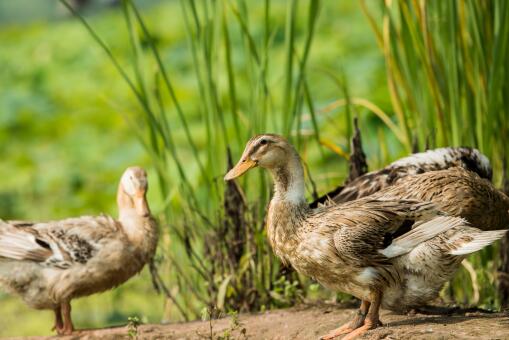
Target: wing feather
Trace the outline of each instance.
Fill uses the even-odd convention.
[[[419,244],[428,240],[439,234],[455,227],[468,225],[467,221],[459,217],[439,216],[428,221],[421,223],[418,222],[416,226],[406,233],[393,240],[393,242],[386,248],[382,250],[378,250],[378,252],[389,258],[400,256],[409,252]]]
[[[391,264],[389,257],[379,251],[385,248],[386,235],[399,232],[401,227],[412,221],[412,227],[416,227],[423,222],[435,218],[441,214],[432,203],[412,200],[375,200],[367,198],[338,206],[338,213],[346,218],[337,218],[340,226],[334,235],[334,243],[338,252],[342,258],[353,265],[362,266],[387,266]],[[413,232],[411,228],[400,237]],[[416,238],[415,242],[426,237]],[[412,233],[418,236],[418,231]]]
[[[26,260],[38,262],[44,262],[53,255],[52,251],[38,243],[36,237],[32,233],[20,230],[5,223],[2,223],[0,230],[0,256],[17,260]]]
[[[118,231],[118,223],[109,216],[85,216],[82,217],[44,223],[38,223],[19,221],[7,222],[0,220],[0,257],[23,261],[41,262],[46,265],[62,268],[67,268],[74,263],[84,264],[94,256],[105,239],[120,237]]]

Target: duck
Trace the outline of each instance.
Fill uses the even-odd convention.
[[[345,203],[310,208],[305,197],[304,173],[301,159],[295,149],[284,137],[274,134],[262,134],[249,139],[239,162],[225,175],[224,180],[234,180],[256,166],[269,171],[274,183],[274,191],[267,211],[266,222],[267,237],[274,252],[284,265],[290,265],[299,273],[312,278],[330,290],[351,294],[361,300],[361,305],[353,320],[325,335],[321,339],[331,339],[346,333],[345,339],[353,339],[382,324],[379,317],[380,308],[396,309],[415,306],[426,302],[435,297],[444,283],[449,280],[464,257],[492,243],[505,235],[506,230],[483,231],[473,227],[462,217],[449,216],[438,209],[434,203],[410,199],[366,197]]]
[[[450,215],[464,218],[471,224],[482,230],[491,230],[504,229],[509,226],[509,197],[502,191],[498,189],[486,178],[481,178],[478,173],[467,170],[462,167],[453,167],[448,169],[433,171],[403,178],[395,184],[371,195],[370,197],[381,199],[399,198],[404,199],[414,199],[433,203],[442,211]]]
[[[489,159],[477,149],[468,147],[444,147],[413,154],[395,161],[382,169],[366,173],[334,189],[311,203],[311,207],[315,207],[320,204],[335,203],[345,202],[370,195],[394,184],[405,178],[429,172],[445,170],[456,167],[461,167],[467,171],[475,173],[481,178],[491,181],[493,173]]]
[[[112,289],[125,282],[140,271],[154,256],[158,240],[158,226],[151,213],[146,197],[148,186],[146,171],[140,167],[134,166],[126,169],[120,180],[117,193],[118,219],[105,215],[78,217],[46,222],[4,221],[0,220],[0,286],[9,293],[17,295],[29,306],[36,309],[49,309],[54,311],[55,321],[53,329],[60,335],[70,335],[75,331],[71,316],[71,300]]]
[[[384,169],[361,176],[346,185],[336,195],[332,194],[327,196],[320,204],[339,204],[363,197],[413,199],[432,202],[441,210],[453,216],[461,217],[482,230],[493,230],[504,229],[509,226],[509,197],[502,191],[493,186],[491,182],[492,172],[489,160],[476,149],[462,148],[442,148],[418,154],[396,161]],[[319,205],[313,202],[310,207]],[[361,183],[358,187],[353,183]]]

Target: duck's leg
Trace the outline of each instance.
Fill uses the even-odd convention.
[[[322,340],[332,339],[341,335],[349,333],[362,326],[367,315],[370,307],[370,302],[366,300],[362,300],[361,305],[359,309],[353,319],[349,322],[345,324],[338,328],[331,331],[327,334],[321,337]]]
[[[71,307],[70,302],[66,302],[61,304],[61,306],[63,317],[63,323],[62,335],[69,335],[73,333],[74,329],[74,328],[71,317]]]
[[[379,313],[382,297],[382,292],[376,292],[371,295],[373,296],[371,306],[368,314],[364,322],[364,325],[354,330],[342,339],[345,340],[351,340],[366,333],[367,331],[378,327],[379,326],[383,326],[379,319]]]
[[[60,336],[63,329],[63,323],[61,310],[61,306],[59,305],[54,309],[55,319],[55,323],[52,329],[52,330],[57,332]]]

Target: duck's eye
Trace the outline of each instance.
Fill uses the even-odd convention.
[[[269,142],[267,140],[263,139],[260,141],[260,145],[265,145]]]

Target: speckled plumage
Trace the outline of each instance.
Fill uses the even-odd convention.
[[[121,284],[140,271],[147,262],[154,256],[158,238],[158,229],[145,201],[146,184],[145,171],[140,168],[129,168],[124,175],[118,191],[118,198],[120,218],[116,220],[108,216],[86,216],[42,223],[16,221],[0,222],[0,283],[7,291],[21,296],[28,305],[34,308],[55,310],[57,319],[55,327],[61,334],[72,332],[73,326],[70,317],[66,326],[61,324],[60,307],[66,305],[70,314],[70,303],[72,299],[111,289]]]
[[[0,282],[9,291],[20,295],[29,306],[39,309],[53,309],[61,302],[103,291],[117,286],[141,270],[146,262],[153,256],[157,240],[154,220],[148,219],[142,226],[147,234],[150,245],[145,249],[131,242],[119,222],[108,216],[85,216],[52,222],[38,223],[20,228],[14,223],[0,222]],[[5,242],[10,242],[8,249]]]
[[[382,299],[382,306],[395,310],[404,310],[424,304],[436,298],[441,288],[453,275],[464,256],[452,256],[451,251],[475,239],[484,233],[480,230],[469,226],[467,222],[459,218],[450,220],[450,223],[457,223],[457,226],[421,243],[407,253],[395,258],[389,258],[380,253],[392,243],[384,244],[387,238],[397,234],[406,223],[410,222],[408,231],[424,222],[431,222],[442,215],[433,204],[413,200],[395,199],[373,199],[369,197],[340,205],[310,209],[304,204],[298,205],[281,202],[271,202],[268,213],[267,226],[267,234],[275,254],[302,274],[312,277],[323,285],[333,290],[349,293],[361,299],[369,299],[369,293],[373,289],[387,292]],[[491,242],[503,236],[504,232],[496,231],[489,233]],[[363,280],[357,279],[367,267],[371,269],[371,276]],[[419,282],[419,288],[410,286],[410,282]]]
[[[326,287],[351,294],[363,300],[363,309],[373,303],[369,328],[378,325],[378,309],[380,305],[388,308],[401,310],[427,303],[436,296],[444,283],[451,278],[464,256],[489,244],[503,236],[505,231],[483,231],[472,227],[462,218],[445,216],[434,203],[417,199],[406,199],[389,194],[376,197],[372,196],[341,204],[330,204],[311,209],[305,200],[303,171],[300,159],[294,148],[279,135],[259,135],[249,141],[239,163],[225,177],[226,181],[235,178],[257,165],[268,169],[273,177],[275,189],[267,214],[267,235],[274,252],[284,263],[292,265],[299,273],[312,277]],[[364,324],[364,317],[354,323],[356,328]]]
[[[482,230],[489,230],[504,229],[509,227],[509,197],[492,185],[488,180],[481,178],[475,173],[459,167],[425,173],[401,179],[397,184],[372,195],[371,197],[384,199],[389,198],[415,199],[434,203],[441,210],[453,216],[463,217],[474,226]]]
[[[336,203],[340,203],[349,201],[370,195],[385,188],[396,184],[401,180],[412,176],[435,171],[444,170],[455,167],[460,167],[477,174],[482,178],[491,180],[492,176],[492,169],[489,160],[481,153],[476,149],[464,147],[449,147],[445,148],[440,148],[412,155],[398,160],[379,170],[373,171],[363,175],[330,192],[315,202],[311,203],[312,206],[316,206],[318,202],[324,202],[328,199]]]

